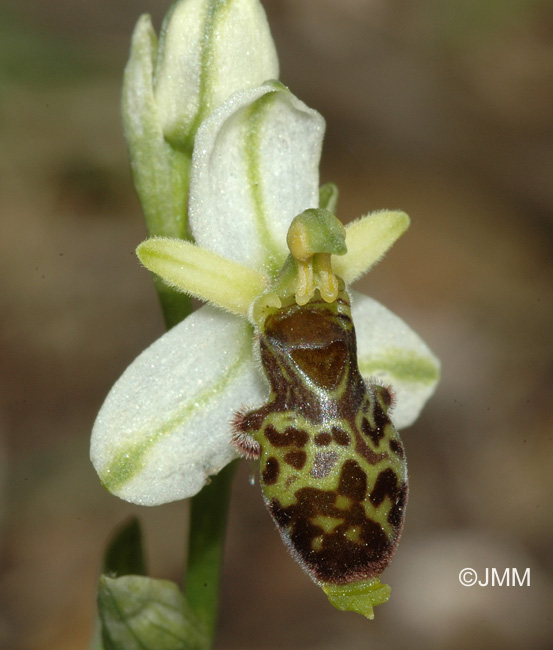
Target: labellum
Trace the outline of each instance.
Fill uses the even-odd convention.
[[[388,414],[394,400],[387,386],[366,383],[358,370],[355,331],[351,316],[350,301],[342,280],[332,273],[329,254],[343,251],[341,244],[322,244],[312,231],[325,227],[340,233],[341,224],[328,212],[319,210],[298,216],[288,232],[291,254],[276,285],[254,305],[254,320],[257,324],[261,361],[271,389],[267,403],[256,411],[240,412],[235,416],[233,442],[244,457],[260,459],[260,481],[265,503],[287,547],[309,576],[322,587],[334,606],[373,618],[373,606],[387,601],[391,590],[378,579],[392,558],[402,530],[408,489],[404,448]]]

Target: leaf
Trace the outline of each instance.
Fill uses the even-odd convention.
[[[207,636],[191,613],[183,594],[173,582],[138,576],[125,576],[114,579],[102,574],[99,581],[98,605],[102,628],[102,635],[105,650],[207,650],[208,646]]]
[[[139,522],[136,517],[132,517],[129,521],[122,526],[114,535],[107,548],[104,558],[104,564],[103,573],[114,576],[132,575],[147,575],[142,538],[142,534]]]

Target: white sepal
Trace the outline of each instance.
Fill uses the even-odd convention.
[[[217,473],[236,456],[230,444],[231,434],[230,423],[234,412],[245,404],[256,406],[266,398],[267,389],[252,359],[252,329],[245,319],[240,319],[209,306],[204,306],[165,334],[142,353],[127,369],[109,393],[99,413],[93,429],[91,445],[91,459],[105,487],[114,494],[128,501],[143,505],[156,505],[193,496],[203,487],[209,476]]]
[[[287,255],[286,234],[292,219],[306,209],[318,206],[318,168],[325,122],[318,113],[305,105],[280,84],[268,83],[256,89],[237,92],[205,121],[197,132],[191,174],[189,219],[191,230],[197,244],[273,278],[279,271]]]
[[[376,301],[362,294],[352,291],[352,315],[357,336],[359,370],[366,380],[377,379],[385,385],[390,385],[395,395],[395,403],[391,416],[396,428],[401,429],[411,425],[417,418],[424,405],[436,388],[440,375],[440,362],[422,340],[404,321]]]

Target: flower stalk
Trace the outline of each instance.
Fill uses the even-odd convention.
[[[184,586],[184,591],[191,608],[206,636],[210,647],[213,642],[216,630],[220,577],[223,561],[223,554],[228,510],[230,499],[232,482],[237,466],[236,462],[230,464],[217,475],[195,496],[191,499],[189,523],[189,537],[187,555],[187,565]]]

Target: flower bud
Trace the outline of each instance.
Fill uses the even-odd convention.
[[[155,74],[155,97],[160,110],[160,120],[165,137],[177,148],[187,147],[200,123],[215,108],[224,102],[233,92],[259,86],[264,82],[278,77],[278,58],[263,8],[257,0],[182,0],[176,2],[164,22],[160,38],[159,58]]]
[[[134,183],[144,211],[150,235],[188,238],[186,211],[190,164],[196,131],[203,120],[235,91],[250,89],[278,76],[278,60],[264,12],[258,0],[177,0],[164,20],[159,43],[148,15],[141,16],[134,31],[130,55],[123,81],[122,112],[125,137],[129,151]]]

